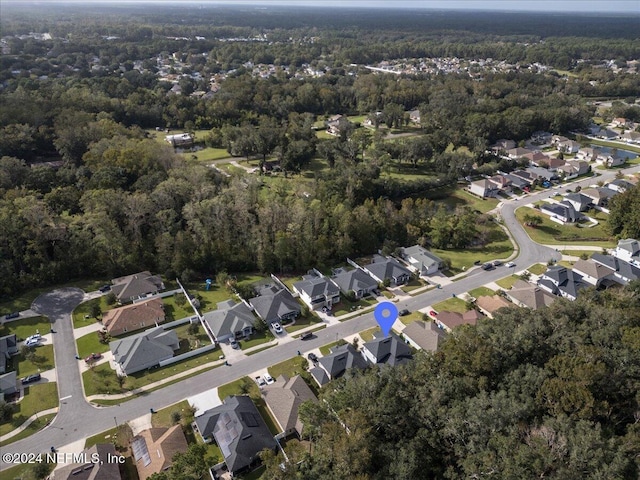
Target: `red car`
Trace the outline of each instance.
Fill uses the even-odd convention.
[[[429,313],[430,316],[435,317],[437,316],[437,313],[435,311],[431,310]]]
[[[85,359],[86,364],[87,363],[91,363],[96,361],[102,358],[103,356],[102,354],[98,353],[93,353]]]

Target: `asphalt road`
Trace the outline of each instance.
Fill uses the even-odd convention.
[[[315,338],[307,341],[292,341],[250,356],[227,367],[222,366],[118,405],[107,407],[94,407],[87,403],[83,395],[79,369],[75,355],[76,349],[72,331],[71,311],[82,299],[82,292],[76,289],[62,289],[39,297],[34,304],[34,309],[50,318],[55,328],[54,348],[60,399],[60,411],[50,426],[36,434],[1,448],[3,453],[36,453],[48,451],[51,446],[61,446],[96,434],[113,427],[115,423],[123,423],[148,413],[150,408],[159,409],[180,401],[185,398],[228,383],[257,370],[280,362],[295,356],[298,350],[307,351],[356,333],[376,325],[371,312],[328,327],[316,333]],[[559,259],[560,255],[556,250],[534,243],[515,218],[514,211],[519,205],[534,202],[553,195],[552,191],[548,190],[530,195],[517,201],[508,201],[501,206],[500,214],[519,247],[519,254],[514,260],[520,269],[535,263],[545,263],[552,258]],[[399,309],[406,308],[413,311],[504,277],[509,274],[509,270],[502,266],[490,271],[484,271],[479,268],[471,269],[466,277],[442,288],[423,293],[399,304]],[[559,190],[574,189],[578,185],[585,187],[601,180],[609,180],[615,177],[616,171],[599,171],[600,176],[562,186]],[[10,466],[0,460],[0,471]],[[638,166],[625,172],[640,170]]]

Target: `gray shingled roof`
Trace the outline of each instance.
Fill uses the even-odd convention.
[[[126,300],[144,295],[151,294],[163,289],[164,287],[162,280],[159,276],[154,276],[147,272],[139,272],[139,273],[111,280],[113,284],[111,291],[120,300]]]
[[[216,338],[228,336],[240,331],[248,327],[254,327],[256,319],[249,308],[242,302],[234,304],[232,300],[218,303],[218,309],[213,311],[207,312],[203,315],[203,321],[206,321],[210,328]]]
[[[376,364],[384,364],[392,366],[399,365],[406,363],[413,358],[410,347],[395,334],[391,333],[389,336],[385,337],[380,332],[380,336],[369,342],[364,343],[362,348],[368,350],[376,359]]]
[[[441,343],[446,338],[447,334],[433,322],[414,321],[405,328],[402,332],[403,335],[408,338],[424,350],[431,351],[436,351]]]
[[[416,268],[421,272],[422,266],[426,267],[427,269],[434,265],[438,265],[438,268],[443,263],[442,259],[428,250],[419,245],[413,245],[415,246],[407,247],[402,249],[403,258],[411,263]],[[416,262],[411,262],[409,258],[413,258]]]
[[[302,431],[302,424],[298,418],[298,409],[301,404],[306,401],[317,401],[317,397],[313,393],[302,377],[298,374],[290,379],[282,375],[277,378],[275,383],[263,388],[263,396],[268,406],[283,432],[296,429],[300,435]]]
[[[550,266],[543,276],[544,280],[549,280],[556,285],[559,290],[575,298],[579,290],[588,286],[582,279],[582,276],[572,270],[562,266]]]
[[[174,330],[166,330],[162,327],[156,327],[140,334],[112,342],[109,345],[114,357],[115,362],[121,364],[124,371],[129,374],[155,366],[161,361],[173,357],[174,347],[178,348],[179,340]]]
[[[377,282],[368,274],[359,268],[349,271],[340,273],[332,277],[333,282],[338,285],[341,291],[346,294],[351,291],[368,291],[377,287]]]
[[[55,470],[53,478],[57,480],[121,480],[121,477],[118,463],[110,460],[116,457],[117,453],[113,444],[97,444],[83,451],[85,458],[90,461],[86,463],[80,463],[64,464]],[[98,454],[100,462],[91,462],[92,455]]]
[[[405,267],[400,264],[397,260],[390,258],[386,258],[376,255],[374,258],[373,262],[366,266],[367,270],[376,277],[381,280],[387,279],[398,278],[404,275],[411,275],[411,272]]]
[[[249,302],[255,310],[259,317],[268,323],[276,322],[288,316],[300,315],[301,310],[301,306],[286,289],[282,289],[273,294],[266,294],[250,299]]]
[[[311,299],[323,295],[327,298],[333,297],[339,294],[339,288],[326,277],[321,277],[313,275],[303,276],[301,281],[294,283],[295,290],[306,293]]]
[[[251,399],[247,396],[230,396],[225,399],[223,404],[205,412],[194,420],[203,438],[213,436],[223,455],[229,471],[237,472],[249,466],[259,458],[259,453],[266,448],[274,450],[277,445],[271,433]]]
[[[521,280],[518,280],[513,286],[511,290],[507,292],[507,295],[513,298],[528,307],[534,310],[549,305],[555,301],[556,297],[541,289],[537,286]]]
[[[352,368],[357,368],[364,369],[368,367],[367,363],[351,344],[347,344],[341,346],[335,347],[330,354],[320,358],[319,363],[326,371],[332,379],[338,378],[344,374],[347,369]]]

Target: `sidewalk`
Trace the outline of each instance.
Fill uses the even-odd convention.
[[[41,416],[49,414],[58,412],[58,406],[50,409],[38,412],[30,417],[21,425],[19,427],[4,435],[0,436],[0,442],[3,442],[13,437],[23,431],[33,422]]]

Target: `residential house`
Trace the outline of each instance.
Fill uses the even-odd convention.
[[[109,346],[112,353],[116,367],[116,372],[120,375],[129,375],[150,368],[158,366],[160,362],[167,360],[173,357],[174,351],[179,349],[179,340],[175,330],[166,330],[162,327],[156,327],[139,334],[121,339],[116,341],[110,342]]]
[[[560,178],[566,181],[578,177],[578,171],[573,164],[566,163],[558,167],[556,171]]]
[[[548,132],[542,131],[537,131],[533,133],[531,137],[531,141],[536,144],[541,145],[549,144],[551,142],[552,138],[552,134]]]
[[[499,190],[504,191],[510,191],[512,182],[509,178],[504,175],[499,174],[488,178],[489,182],[493,183]]]
[[[531,182],[523,179],[517,176],[513,175],[509,173],[510,174],[505,174],[505,178],[506,176],[511,182],[512,187],[515,187],[521,189],[521,190],[527,187],[527,188],[531,186]]]
[[[539,286],[550,293],[556,295],[560,295],[571,300],[575,300],[580,289],[587,287],[588,285],[579,274],[563,266],[554,265],[548,268],[546,272],[542,275],[538,281]]]
[[[628,125],[628,121],[626,118],[618,117],[612,120],[611,124],[615,129],[615,127],[622,128],[626,128]]]
[[[625,141],[626,143],[633,144],[640,144],[640,132],[632,131],[627,131],[620,136],[621,140]]]
[[[521,158],[530,153],[532,153],[532,151],[526,148],[516,147],[517,148],[513,148],[506,150],[507,156],[512,159],[516,159]]]
[[[147,271],[146,271],[118,278],[112,280],[112,284],[111,291],[120,302],[129,302],[143,298],[150,295],[156,294],[165,288],[161,278],[157,276],[152,275]]]
[[[265,449],[276,450],[277,446],[274,438],[250,397],[244,396],[229,396],[218,406],[206,411],[195,419],[195,426],[204,441],[214,440],[223,455],[225,464],[232,475],[249,469],[260,462],[260,452]]]
[[[610,188],[610,189],[620,193],[623,193],[628,190],[634,187],[634,184],[626,180],[622,179],[615,179],[607,184],[606,187]]]
[[[434,274],[445,267],[444,261],[439,257],[426,249],[419,245],[414,245],[414,246],[402,248],[401,253],[402,258],[408,265],[411,270],[418,273],[418,275],[423,276]]]
[[[217,342],[222,342],[231,339],[246,337],[250,336],[253,332],[254,327],[257,320],[252,313],[250,308],[243,302],[236,303],[232,300],[228,300],[223,302],[218,302],[216,310],[204,313],[202,321],[207,323]]]
[[[370,363],[376,365],[386,365],[393,366],[405,364],[413,358],[410,347],[404,342],[393,332],[386,337],[379,331],[372,341],[364,343],[361,349],[362,356]]]
[[[498,139],[495,144],[491,146],[491,150],[493,153],[498,154],[502,152],[506,152],[517,147],[516,142],[510,139]]]
[[[606,206],[608,199],[617,194],[617,192],[605,187],[597,187],[593,188],[582,189],[580,193],[590,198],[595,207],[599,207]]]
[[[170,427],[154,427],[142,431],[132,439],[131,446],[133,456],[140,480],[145,480],[156,473],[160,473],[167,470],[171,467],[174,455],[178,453],[185,453],[188,449],[188,445],[181,425],[179,424]]]
[[[530,161],[531,165],[538,166],[543,166],[547,164],[551,157],[539,151],[535,151],[522,156]]]
[[[507,308],[515,306],[510,302],[498,295],[493,295],[491,296],[481,296],[477,298],[475,303],[479,310],[484,314],[492,319],[495,312],[502,308]]]
[[[562,141],[556,142],[556,147],[560,152],[572,154],[578,152],[580,148],[580,144],[578,142],[571,140],[567,139]]]
[[[17,376],[15,371],[11,371],[11,372],[0,374],[0,400],[6,395],[12,395],[18,392],[17,380]]]
[[[544,161],[540,162],[539,167],[547,169],[552,172],[557,172],[560,167],[566,164],[565,160],[560,159],[555,157],[548,157],[548,159]]]
[[[537,175],[535,175],[528,171],[524,170],[515,170],[510,173],[511,176],[521,179],[521,180],[526,182],[530,185],[537,179]]]
[[[379,283],[385,283],[387,280],[391,286],[397,286],[407,283],[411,278],[411,272],[407,268],[403,266],[396,260],[392,258],[387,258],[380,255],[374,255],[371,263],[363,268],[370,275]]]
[[[448,332],[451,332],[456,327],[462,325],[475,325],[480,318],[484,318],[484,315],[475,310],[470,310],[464,313],[444,311],[438,313],[435,321],[438,326]]]
[[[581,259],[573,265],[573,271],[582,276],[582,278],[585,282],[598,288],[607,280],[613,280],[615,270],[609,267],[591,260],[583,260]]]
[[[249,300],[249,303],[260,318],[268,325],[275,322],[282,323],[287,323],[297,318],[300,314],[302,309],[301,306],[295,299],[287,289],[272,286],[262,290],[260,295]]]
[[[629,238],[630,239],[623,239],[619,241],[613,255],[622,260],[626,262],[640,266],[640,242],[637,240]]]
[[[6,336],[0,337],[0,374],[6,373],[7,369],[7,364],[10,357],[19,353],[17,338],[15,334],[11,334]]]
[[[614,275],[613,280],[620,284],[625,285],[635,280],[640,279],[640,267],[634,265],[619,259],[613,256],[594,253],[591,258],[592,261],[606,266],[614,270]]]
[[[567,142],[569,139],[567,137],[559,135],[553,135],[551,140],[551,144],[557,147],[558,144],[560,143]]]
[[[102,324],[111,336],[116,336],[157,325],[165,321],[164,305],[162,299],[157,297],[149,300],[128,305],[110,310],[104,313],[102,317]]]
[[[469,192],[483,198],[495,197],[499,193],[499,188],[492,182],[487,179],[482,179],[480,180],[474,181],[469,184],[468,187]]]
[[[302,280],[293,284],[293,290],[300,295],[300,298],[313,310],[321,309],[325,307],[331,309],[333,305],[340,302],[340,288],[328,278],[323,275],[318,271],[314,269],[302,277]]]
[[[165,141],[174,147],[185,147],[192,146],[194,142],[193,136],[189,133],[180,133],[182,134],[169,135],[165,136]]]
[[[540,207],[540,211],[550,216],[550,219],[559,223],[574,223],[578,220],[579,214],[571,203],[563,200],[559,203],[545,203]]]
[[[331,380],[338,378],[344,375],[347,370],[353,368],[364,369],[368,368],[368,364],[355,348],[349,343],[344,345],[332,348],[330,354],[320,358],[317,366],[309,370],[309,372],[321,387]]]
[[[378,287],[378,282],[363,270],[359,268],[351,270],[341,270],[332,277],[332,281],[339,287],[341,292],[345,295],[353,294],[357,300],[365,296],[373,294]]]
[[[446,338],[447,334],[433,322],[415,321],[410,324],[402,331],[402,335],[411,346],[415,349],[435,352]]]
[[[420,111],[416,109],[408,112],[410,122],[414,123],[419,125],[421,122],[421,118]]]
[[[582,212],[587,210],[593,205],[591,198],[581,193],[569,193],[564,196],[564,201],[569,202],[574,208],[578,212]]]
[[[121,480],[120,467],[119,463],[114,461],[119,455],[116,451],[113,443],[101,443],[84,450],[79,457],[88,461],[81,463],[64,463],[53,471],[49,478],[52,480]]]
[[[311,390],[303,378],[299,375],[289,378],[286,376],[282,375],[277,378],[275,383],[263,387],[262,394],[266,405],[278,425],[280,432],[286,436],[295,433],[300,439],[302,436],[303,424],[298,416],[298,411],[299,407],[303,402],[308,401],[317,402],[317,398]]]
[[[515,304],[521,307],[525,307],[534,310],[547,306],[554,302],[557,298],[538,287],[522,280],[518,280],[506,294],[509,299]]]
[[[535,167],[529,167],[526,169],[532,176],[532,177],[536,179],[541,182],[549,181],[558,177],[555,173],[545,168]]]
[[[626,157],[622,156],[617,153],[613,153],[607,154],[601,153],[596,159],[596,163],[606,166],[608,168],[612,168],[624,165],[628,159]]]
[[[339,114],[331,117],[329,119],[326,123],[327,131],[330,135],[339,136],[345,129],[349,129],[353,125],[346,116],[340,115]]]
[[[583,147],[576,153],[576,159],[589,162],[595,161],[602,153],[601,149],[589,147]]]

